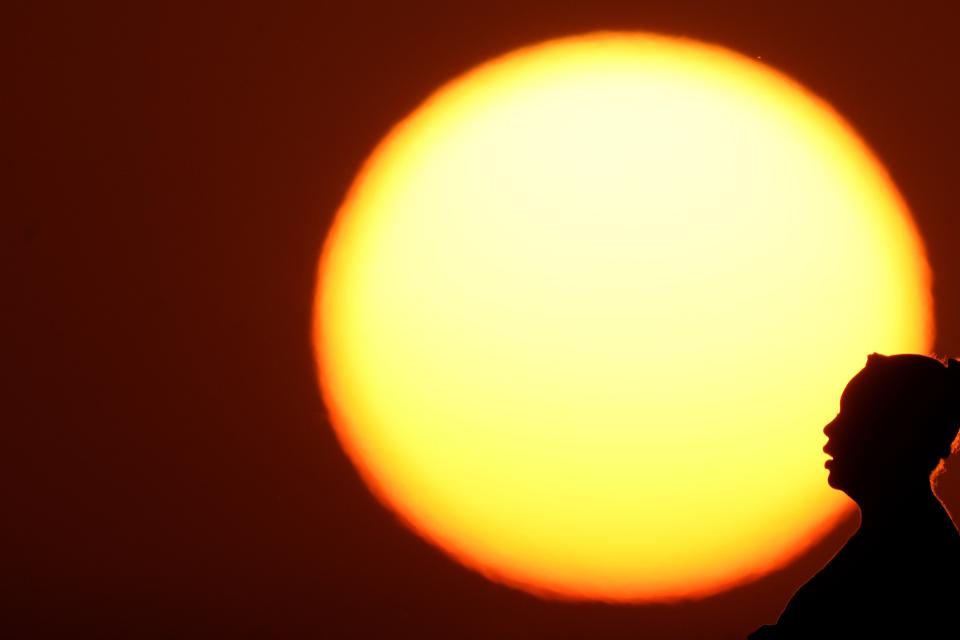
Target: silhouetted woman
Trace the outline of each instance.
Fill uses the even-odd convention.
[[[861,526],[829,563],[794,594],[774,626],[763,626],[751,635],[749,640],[769,638],[894,637],[911,638],[960,637],[960,533],[932,489],[931,475],[942,470],[943,460],[956,450],[960,423],[960,361],[951,358],[946,364],[935,358],[910,354],[887,356],[871,354],[865,367],[848,383],[840,399],[840,412],[823,430],[829,439],[823,450],[834,459],[826,461],[829,486],[844,491],[860,506]]]

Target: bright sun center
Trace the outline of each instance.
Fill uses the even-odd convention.
[[[371,155],[337,215],[321,256],[314,319],[314,341],[323,396],[339,439],[373,491],[420,535],[494,580],[555,597],[639,601],[705,596],[780,567],[822,536],[851,503],[826,483],[823,426],[836,414],[840,390],[871,352],[927,352],[933,335],[930,275],[922,243],[901,196],[869,149],[829,106],[777,71],[718,46],[645,34],[599,33],[526,47],[482,65],[440,89],[394,129]]]

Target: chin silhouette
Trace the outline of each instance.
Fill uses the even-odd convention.
[[[932,489],[932,479],[943,470],[943,461],[960,446],[957,436],[960,425],[960,362],[910,354],[887,356],[874,353],[868,357],[866,366],[850,380],[841,397],[839,415],[825,426],[828,485],[849,495],[860,507],[860,527],[830,562],[795,593],[775,624],[762,627],[749,636],[750,640],[770,638],[862,638],[888,636],[910,638],[955,637],[960,623],[952,618],[960,599],[960,533]]]

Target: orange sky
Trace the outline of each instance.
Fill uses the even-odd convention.
[[[517,638],[736,637],[775,617],[792,592],[840,546],[852,522],[781,574],[704,601],[670,606],[614,607],[548,602],[496,585],[451,561],[407,530],[371,496],[324,421],[309,338],[316,262],[322,238],[359,165],[393,124],[439,85],[485,59],[531,41],[599,28],[660,30],[723,43],[782,69],[836,105],[881,157],[917,218],[935,274],[937,353],[960,354],[960,272],[955,181],[960,133],[954,11],[943,3],[913,3],[895,10],[856,2],[791,3],[590,0],[497,0],[469,3],[412,0],[404,3],[299,3],[276,6],[113,3],[14,3],[4,12],[4,148],[7,154],[1,260],[7,274],[3,310],[6,462],[1,469],[4,631],[20,637],[244,637]],[[939,489],[949,509],[960,514],[960,476],[953,461]]]

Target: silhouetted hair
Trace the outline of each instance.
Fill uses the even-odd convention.
[[[875,353],[868,356],[865,373],[870,376],[874,390],[872,408],[885,418],[885,422],[900,425],[902,430],[897,436],[903,447],[903,453],[935,477],[942,472],[945,459],[960,449],[960,360],[954,358],[944,359],[913,354],[903,354],[888,356]]]

